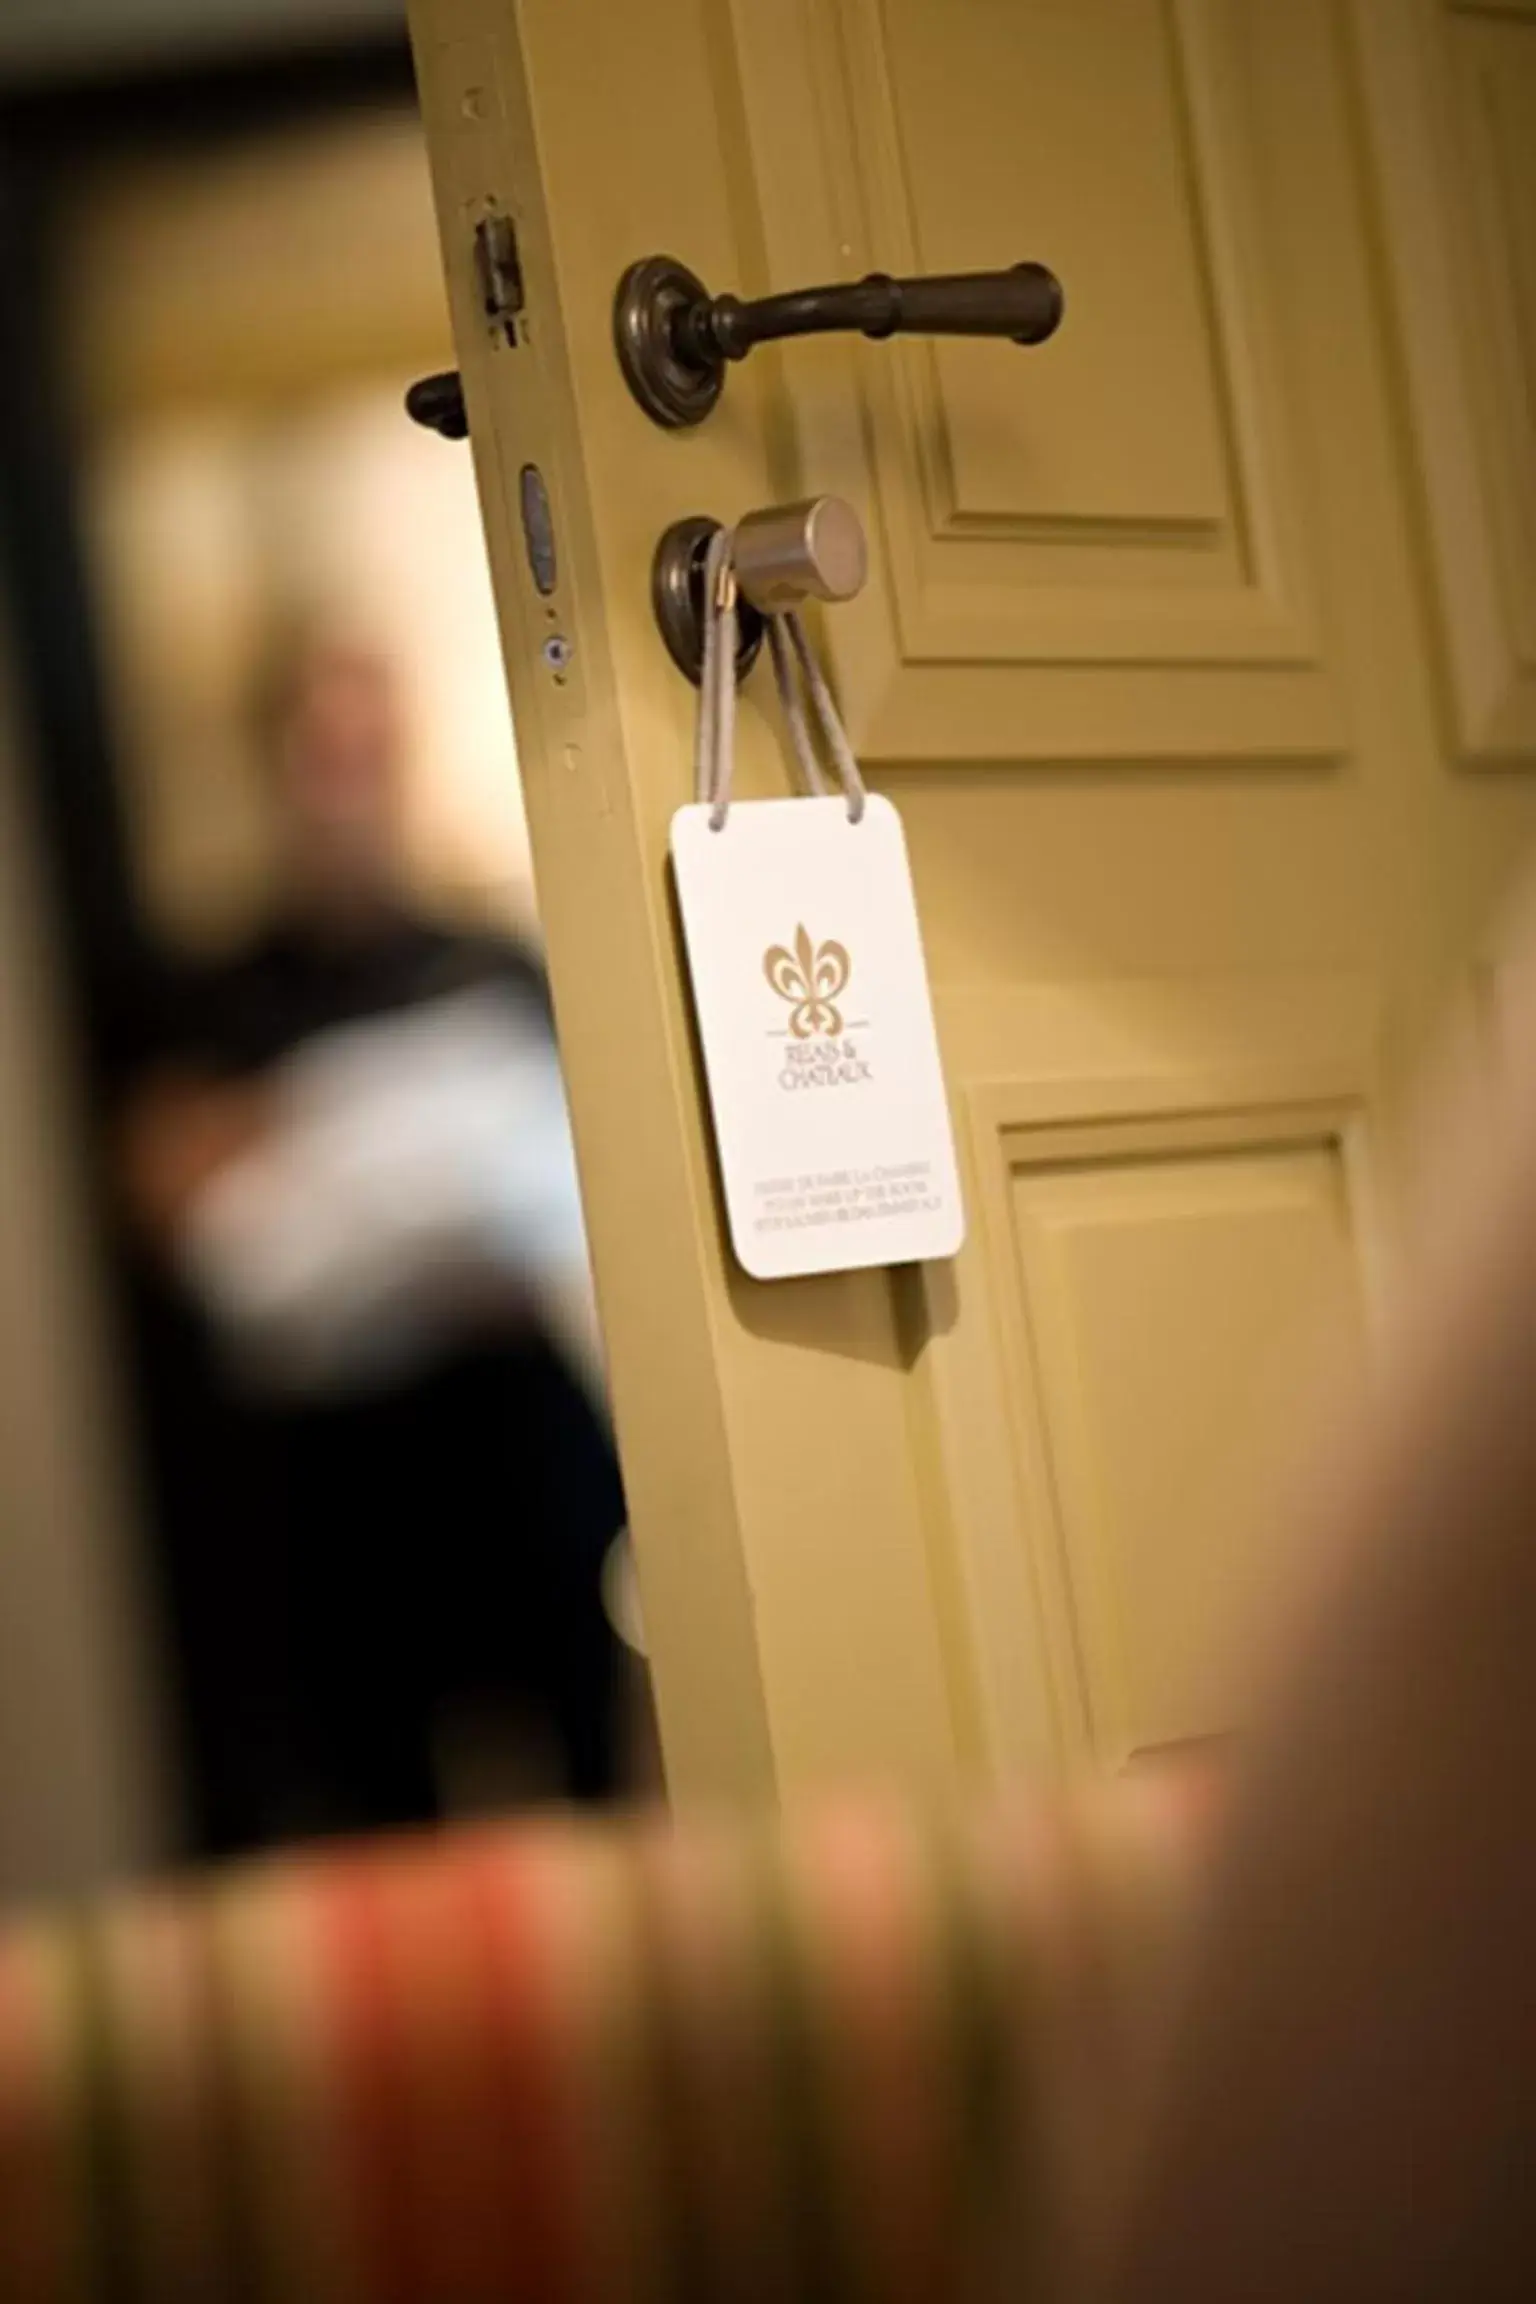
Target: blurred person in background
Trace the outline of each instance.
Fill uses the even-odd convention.
[[[366,646],[311,632],[275,654],[259,707],[283,892],[262,931],[230,960],[169,968],[143,1004],[122,1114],[121,1171],[133,1228],[159,1300],[160,1332],[199,1413],[171,1419],[172,1589],[186,1659],[207,1852],[427,1820],[439,1813],[443,1738],[477,1707],[516,1716],[525,1741],[566,1796],[599,1800],[617,1790],[618,1647],[602,1603],[603,1562],[623,1526],[623,1496],[598,1396],[595,1336],[574,1166],[543,977],[515,942],[459,931],[424,916],[406,899],[401,860],[396,699],[388,665]]]

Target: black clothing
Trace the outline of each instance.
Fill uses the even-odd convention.
[[[625,1514],[612,1446],[581,1387],[545,1335],[526,1329],[468,1333],[413,1376],[313,1402],[248,1396],[231,1376],[197,1309],[166,1275],[145,1275],[142,1312],[151,1338],[151,1445],[200,1811],[199,1853],[224,1853],[315,1832],[412,1824],[436,1814],[431,1735],[446,1705],[478,1695],[510,1700],[555,1751],[569,1796],[598,1799],[617,1789],[616,1716],[619,1652],[600,1600],[601,1561]],[[322,1030],[400,1011],[475,985],[494,985],[548,1019],[542,974],[517,946],[397,916],[364,943],[322,945],[287,926],[269,931],[233,962],[167,971],[142,1014],[137,1069],[173,1065],[227,1079],[254,1077]]]
[[[150,995],[137,1060],[181,1062],[231,1079],[257,1074],[321,1031],[398,1012],[470,988],[494,983],[549,1022],[548,1001],[542,974],[532,959],[511,940],[456,933],[399,912],[358,941],[321,941],[288,924],[276,924],[236,958],[204,967],[168,966]]]

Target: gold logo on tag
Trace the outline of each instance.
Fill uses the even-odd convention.
[[[835,1038],[843,1031],[843,1017],[835,1001],[847,985],[851,972],[851,959],[845,947],[831,940],[814,946],[803,924],[796,931],[792,950],[776,944],[764,953],[763,970],[774,992],[792,1007],[789,1028],[796,1039]]]

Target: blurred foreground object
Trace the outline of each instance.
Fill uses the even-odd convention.
[[[215,1817],[204,1843],[217,1850],[426,1819],[440,1812],[439,1758],[457,1710],[503,1703],[541,1753],[551,1789],[582,1799],[606,1797],[620,1782],[615,1705],[619,1650],[600,1598],[603,1559],[625,1516],[594,1363],[595,1330],[569,1127],[542,974],[518,945],[424,919],[404,897],[396,704],[388,666],[364,645],[311,633],[277,654],[259,708],[282,872],[278,909],[246,948],[220,964],[171,968],[150,1003],[121,1127],[124,1195],[179,1332],[183,1364],[221,1417],[223,1441],[182,1491],[180,1583]]]
[[[1528,959],[1502,973],[1506,1025],[1496,1069],[1485,1046],[1434,1107],[1417,1293],[1401,1307],[1373,1401],[1314,1497],[1309,1542],[1328,1570],[1311,1629],[1280,1663],[1273,1702],[1245,1760],[1242,1790],[1148,2100],[1138,2170],[1106,2293],[1121,2304],[1481,2304],[1536,2295],[1536,2022],[1529,1979],[1536,1927],[1536,1119],[1536,1010]]]
[[[819,2295],[882,2304],[1039,2297],[1072,2223],[1095,2193],[1132,2037],[1182,1903],[1192,1817],[1168,1788],[1131,1787],[932,1830],[892,1809],[828,1814],[790,1827],[481,1833],[334,1860],[272,1864],[195,1891],[144,1896],[0,1938],[0,2293],[16,2304],[173,2304],[257,2294],[275,2304],[594,2304],[643,2297],[795,2304]]]

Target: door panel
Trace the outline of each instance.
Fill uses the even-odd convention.
[[[1372,1004],[1367,983],[1342,978],[1228,986],[1221,998],[1185,983],[1076,985],[1065,998],[949,996],[943,1010],[952,1075],[989,1067],[959,1100],[973,1232],[954,1271],[931,1275],[928,1397],[977,1653],[988,1745],[1045,1765],[1085,1760],[1118,1767],[1145,1750],[1217,1729],[1292,1563],[1275,1549],[1273,1493],[1322,1394],[1312,1354],[1342,1383],[1379,1295],[1380,1225],[1370,1144]],[[1165,1068],[1146,1076],[1124,1071],[1131,1048],[1163,1050]],[[986,1319],[947,1317],[952,1294]]]
[[[1459,5],[1450,0],[1353,0],[1353,22],[1422,491],[1430,531],[1432,568],[1457,747],[1474,764],[1536,755],[1536,437],[1530,418],[1536,402],[1536,4],[1529,0]]]
[[[1173,1150],[1206,1132],[1176,1127],[1104,1143],[1022,1149],[1012,1175],[1011,1215],[1055,1511],[1055,1535],[1079,1644],[1083,1707],[1093,1757],[1109,1764],[1210,1731],[1220,1651],[1262,1565],[1252,1487],[1267,1436],[1261,1422],[1299,1339],[1349,1302],[1356,1280],[1339,1145],[1321,1117],[1291,1116],[1295,1139],[1268,1140],[1281,1115],[1262,1115],[1197,1153]]]
[[[925,0],[853,0],[767,12],[736,0],[733,57],[751,161],[751,224],[766,256],[761,282],[975,267],[1046,252],[1068,284],[1069,325],[1038,355],[1011,361],[994,345],[902,343],[876,363],[844,343],[798,348],[782,364],[804,463],[860,507],[879,543],[875,582],[827,634],[856,743],[882,758],[1325,756],[1338,748],[1341,721],[1315,626],[1275,349],[1274,284],[1254,239],[1251,182],[1226,30],[1206,0],[1110,0],[1021,10],[967,0],[940,14]]]
[[[1406,73],[1426,24],[1355,0],[581,0],[415,0],[414,32],[598,1275],[670,1776],[677,1794],[762,1792],[868,1775],[928,1785],[1130,1756],[1228,1725],[1245,1655],[1239,1620],[1265,1617],[1291,1563],[1264,1516],[1305,1396],[1359,1325],[1393,1198],[1382,1124],[1435,1001],[1457,981],[1533,821],[1529,779],[1456,776],[1439,716],[1399,346],[1382,321],[1375,146],[1360,125],[1371,39]],[[688,792],[693,701],[649,623],[648,559],[667,522],[827,490],[851,498],[871,532],[871,582],[820,631],[870,782],[893,797],[907,827],[972,1220],[953,1265],[756,1286],[732,1268],[720,1218],[665,864],[668,818]],[[612,288],[631,259],[663,250],[743,294],[854,274],[1045,259],[1065,278],[1068,320],[1048,347],[808,341],[754,353],[697,432],[662,434],[629,401],[609,341]],[[486,323],[470,255],[474,221],[498,208],[516,217],[528,300],[519,343]],[[517,531],[517,473],[532,460],[550,485],[561,555],[557,593],[536,593]],[[788,772],[756,679],[745,691],[738,790],[782,792]],[[1488,50],[1501,104],[1522,105],[1525,10],[1457,22]],[[1474,637],[1518,667],[1518,585]],[[1414,407],[1444,457],[1446,418]],[[1461,450],[1436,485],[1469,488]]]

